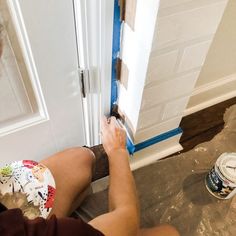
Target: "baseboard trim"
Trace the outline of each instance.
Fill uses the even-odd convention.
[[[183,148],[180,144],[179,144],[177,144],[173,146],[163,150],[164,151],[158,151],[154,154],[148,156],[144,158],[140,158],[140,159],[134,157],[136,160],[133,162],[131,162],[131,169],[132,171],[140,168],[151,164],[157,161],[170,155],[178,152],[184,149]]]
[[[137,144],[133,144],[133,143],[129,138],[127,141],[127,148],[130,154],[132,155],[137,152],[149,147],[156,144],[157,143],[164,141],[173,137],[182,134],[183,131],[182,130],[180,127],[174,129],[161,134],[144,141]]]
[[[194,106],[187,108],[184,112],[184,116],[186,116],[204,109],[222,102],[232,98],[235,97],[236,97],[236,89],[233,91],[225,92],[225,93],[218,96],[216,96],[210,99],[200,103]],[[202,95],[205,93],[210,92],[223,87],[231,83],[232,83],[236,82],[236,74],[235,74],[228,76],[218,80],[210,83],[204,86],[202,86],[198,88],[192,93],[192,97],[197,96],[201,96],[202,93]]]
[[[182,134],[178,134],[178,135],[172,137],[161,142],[155,144],[133,154],[135,155],[131,156],[130,161],[131,169],[134,170],[146,166],[155,162],[170,155],[178,152],[184,149],[182,147],[179,143],[180,138]]]

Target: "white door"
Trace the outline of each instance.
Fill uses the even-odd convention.
[[[81,145],[85,144],[85,135],[80,87],[78,73],[78,61],[73,8],[73,1],[63,0],[42,0],[38,1],[26,0],[0,0],[0,19],[4,26],[4,49],[2,58],[0,61],[0,155],[1,165],[14,160],[27,159],[39,160],[51,154],[69,147]]]

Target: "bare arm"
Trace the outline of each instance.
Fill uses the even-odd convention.
[[[112,117],[109,124],[106,119],[103,120],[102,129],[102,137],[103,145],[108,155],[109,163],[110,176],[109,191],[109,208],[110,212],[106,214],[100,216],[89,222],[92,226],[98,229],[102,232],[107,236],[136,236],[139,225],[139,211],[135,185],[131,170],[129,164],[129,157],[128,153],[126,149],[126,136],[125,132],[118,124],[115,118]]]

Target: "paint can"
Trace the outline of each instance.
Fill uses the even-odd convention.
[[[223,153],[217,160],[215,165],[206,176],[205,183],[208,190],[211,194],[217,198],[222,199],[229,199],[236,195],[236,153]]]

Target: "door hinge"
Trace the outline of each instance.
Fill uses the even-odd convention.
[[[86,96],[86,80],[85,82],[87,75],[88,71],[86,69],[82,69],[80,68],[79,70],[80,84],[82,96],[84,99]]]

